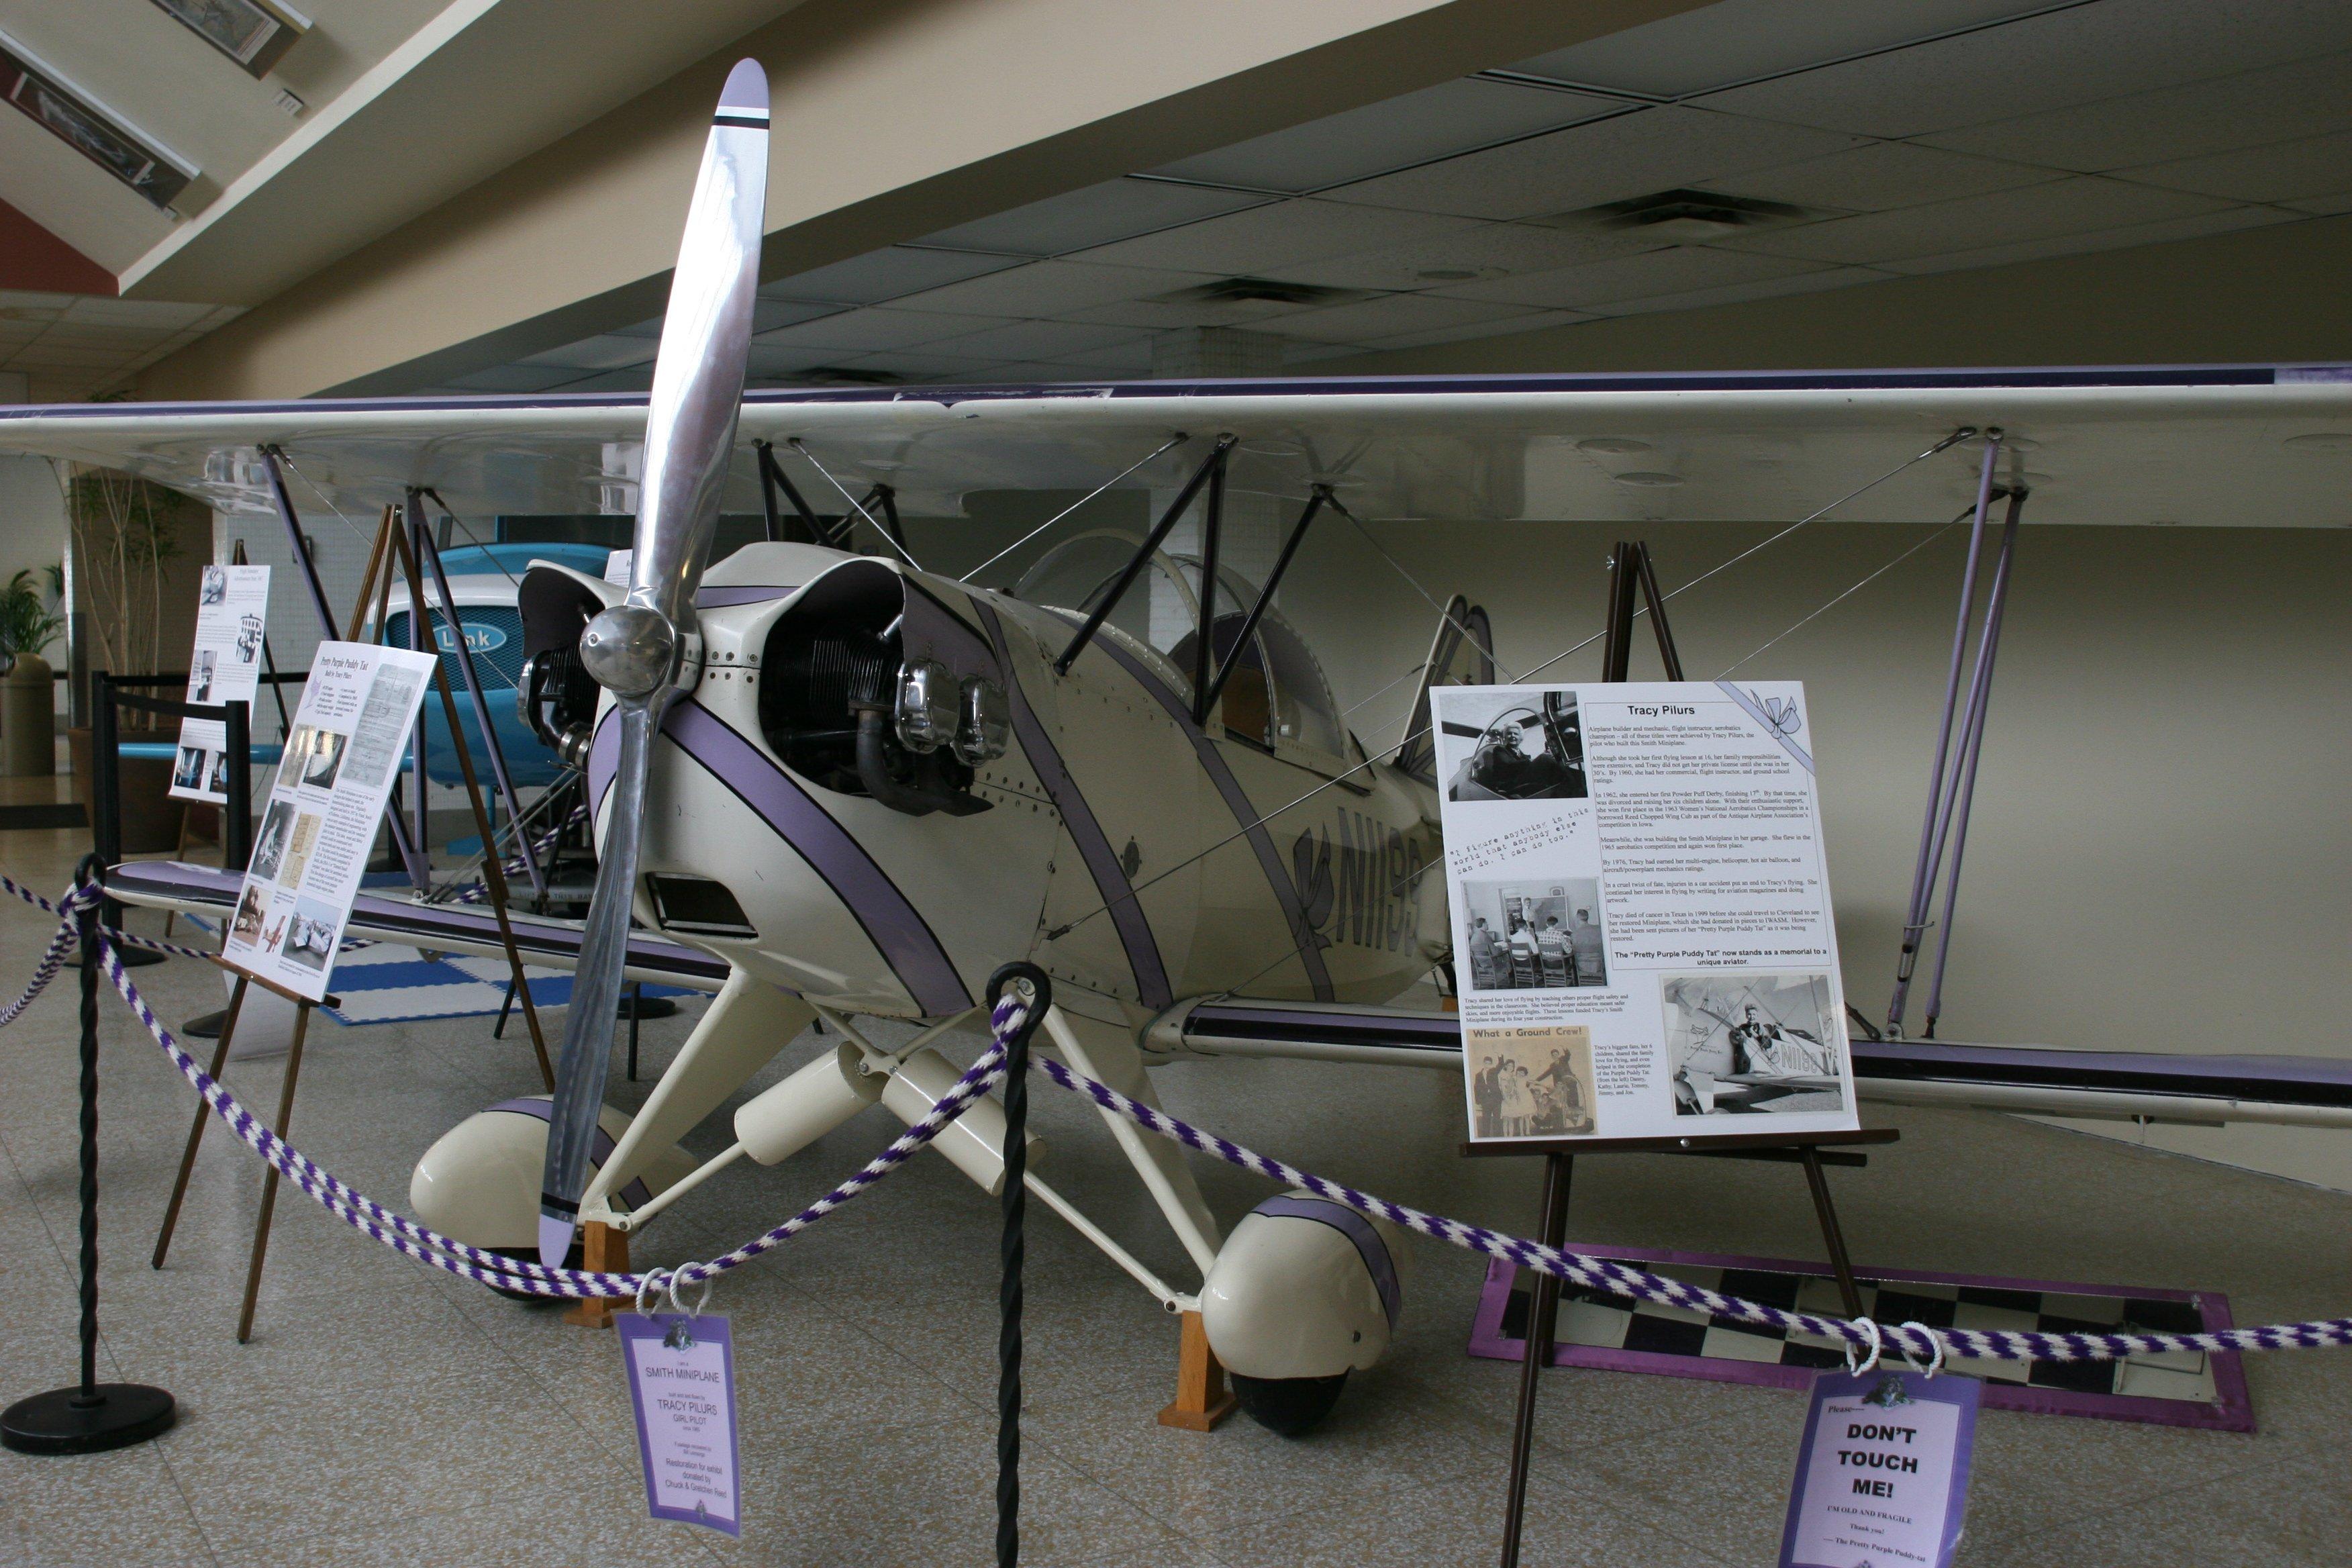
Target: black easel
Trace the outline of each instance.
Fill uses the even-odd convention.
[[[1864,1165],[1867,1157],[1839,1146],[1891,1143],[1900,1136],[1894,1128],[1813,1133],[1778,1132],[1661,1138],[1515,1140],[1506,1144],[1465,1144],[1465,1156],[1544,1155],[1545,1172],[1538,1240],[1555,1249],[1565,1247],[1573,1159],[1583,1154],[1644,1152],[1801,1163],[1846,1315],[1860,1318],[1863,1303],[1825,1179],[1824,1165]],[[1537,1399],[1541,1370],[1550,1354],[1557,1328],[1560,1279],[1538,1271],[1534,1279],[1513,1436],[1501,1568],[1517,1568]],[[1620,541],[1612,552],[1601,681],[1622,682],[1628,679],[1637,596],[1650,616],[1667,679],[1684,679],[1647,544]]]
[[[85,906],[78,914],[79,965],[80,973],[79,1185],[80,1216],[80,1377],[77,1385],[26,1397],[0,1411],[0,1445],[25,1454],[81,1454],[121,1447],[154,1437],[170,1429],[176,1418],[176,1403],[169,1392],[145,1384],[97,1383],[98,1319],[98,999],[100,910]],[[75,879],[79,886],[97,886],[101,867],[98,854],[83,858]]]

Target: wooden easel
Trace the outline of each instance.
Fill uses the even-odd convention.
[[[445,668],[436,657],[435,677],[477,828],[484,847],[484,880],[545,1088],[553,1089],[553,1071],[509,921],[508,888]],[[373,599],[375,626],[383,626],[394,571],[405,568],[413,616],[429,613],[421,572],[398,508],[387,506],[383,513],[344,640],[357,641]],[[333,996],[317,1004],[218,957],[212,961],[237,977],[215,1047],[210,1075],[218,1080],[227,1063],[237,1019],[249,985],[259,985],[296,1003],[298,1009],[275,1131],[283,1138],[290,1120],[310,1017],[316,1005],[340,1005]],[[273,1167],[266,1175],[237,1331],[238,1343],[249,1342],[279,1176]],[[195,1109],[180,1170],[150,1262],[155,1269],[163,1267],[211,1111],[201,1102]],[[443,605],[441,614],[454,626],[459,625],[455,605]]]
[[[1895,1129],[1863,1129],[1846,1131],[1803,1133],[1782,1132],[1598,1140],[1571,1138],[1517,1140],[1502,1144],[1465,1143],[1465,1156],[1545,1156],[1545,1170],[1538,1240],[1555,1249],[1565,1247],[1573,1159],[1580,1154],[1643,1152],[1801,1163],[1845,1313],[1852,1319],[1863,1316],[1863,1303],[1825,1179],[1825,1165],[1862,1166],[1867,1158],[1849,1146],[1891,1144],[1900,1137]],[[1539,1375],[1554,1346],[1560,1291],[1559,1279],[1538,1271],[1535,1276],[1514,1426],[1504,1537],[1500,1558],[1502,1568],[1517,1568]],[[1647,544],[1620,541],[1612,552],[1601,680],[1623,683],[1628,678],[1637,596],[1650,616],[1665,675],[1671,681],[1684,679]]]
[[[257,985],[296,1004],[297,1013],[273,1130],[281,1140],[289,1131],[310,1015],[317,1005],[338,1006],[341,999],[328,994],[316,1003],[267,979],[249,973],[225,959],[215,957],[211,962],[237,977],[221,1026],[209,1075],[218,1081],[226,1067],[236,1027],[249,986]],[[280,1173],[274,1166],[267,1171],[254,1236],[249,1249],[248,1272],[236,1335],[239,1344],[249,1342]],[[162,1268],[174,1232],[205,1129],[211,1116],[210,1108],[200,1100],[171,1197],[151,1260],[152,1268]]]

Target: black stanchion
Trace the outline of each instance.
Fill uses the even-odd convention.
[[[27,1397],[0,1412],[0,1445],[27,1454],[80,1454],[124,1447],[155,1437],[170,1428],[177,1416],[173,1397],[165,1390],[136,1384],[100,1384],[97,1381],[98,1321],[98,1060],[99,909],[86,905],[79,913],[80,984],[79,1179],[80,1223],[80,1377],[78,1385]],[[89,886],[96,881],[99,856],[83,860],[76,882]]]
[[[104,870],[122,861],[120,737],[117,683],[108,671],[93,671],[89,677],[92,688],[91,818],[94,851],[101,869],[91,879],[102,887]],[[119,955],[127,968],[163,963],[166,954],[136,947],[121,949]],[[126,917],[123,906],[109,898],[101,906],[100,914],[104,923],[121,929]]]
[[[1002,1215],[1000,1312],[1000,1366],[996,1551],[998,1568],[1016,1568],[1018,1555],[1019,1459],[1023,1348],[1023,1272],[1025,1252],[1025,1161],[1026,1079],[1029,1042],[1051,1004],[1051,981],[1039,967],[1023,961],[1002,965],[992,976],[984,994],[991,1012],[1009,984],[1020,984],[1029,992],[1025,1017],[1007,1043]]]

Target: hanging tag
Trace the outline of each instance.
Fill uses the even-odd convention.
[[[738,1447],[731,1340],[728,1320],[721,1314],[641,1313],[615,1312],[633,1404],[650,1513],[655,1518],[703,1525],[739,1538],[740,1531]]]
[[[1947,1568],[1958,1543],[1964,1516],[1980,1384],[1964,1375],[1937,1376],[1883,1368],[1857,1374],[1822,1373],[1815,1383],[1780,1558],[1780,1568]]]

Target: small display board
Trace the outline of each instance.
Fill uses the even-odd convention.
[[[318,650],[272,788],[224,943],[223,957],[236,967],[314,1001],[324,998],[336,953],[404,747],[437,659],[432,654],[365,644],[323,641]]]
[[[1849,1131],[1858,1126],[1836,946],[1801,687],[1794,683],[1678,682],[1439,688],[1432,695],[1471,1141],[1479,1143]]]
[[[731,1337],[728,1320],[719,1314],[614,1314],[625,1357],[651,1517],[710,1527],[730,1536],[740,1537],[740,1468]]]
[[[270,569],[268,565],[211,565],[202,568],[197,620],[185,701],[216,706],[236,701],[251,703],[257,689],[268,608]],[[219,720],[184,720],[169,792],[175,798],[219,805],[226,800],[227,775],[226,724]]]
[[[1880,1368],[1859,1374],[1824,1373],[1816,1381],[1798,1463],[1779,1568],[1947,1568],[1961,1537],[1980,1385],[1972,1380]]]

